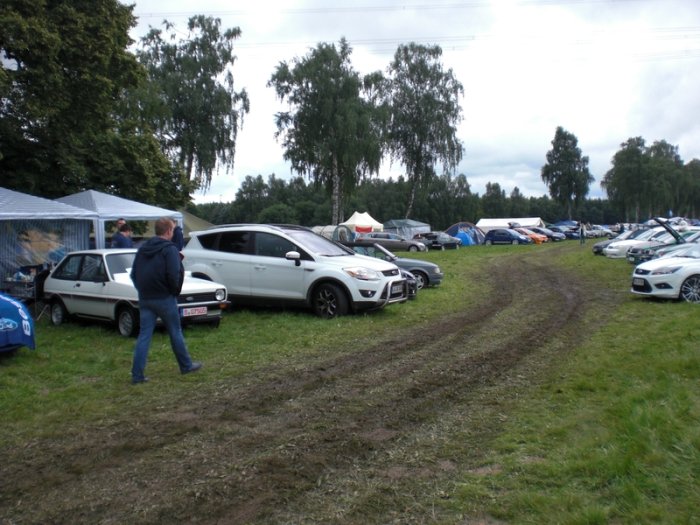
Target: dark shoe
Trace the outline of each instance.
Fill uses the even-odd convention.
[[[144,377],[141,379],[132,379],[132,384],[136,385],[137,384],[145,383],[149,381],[149,379],[148,377]]]
[[[182,371],[182,374],[187,374],[193,372],[195,372],[203,367],[201,362],[192,362],[192,363],[188,369]]]

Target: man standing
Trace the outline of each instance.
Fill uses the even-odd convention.
[[[182,374],[194,372],[202,367],[201,363],[192,361],[186,346],[182,331],[177,302],[177,298],[181,290],[184,278],[184,270],[178,249],[171,241],[175,225],[171,218],[164,217],[157,220],[155,224],[155,236],[144,243],[137,252],[131,273],[131,278],[138,292],[140,317],[140,329],[133,355],[132,376],[132,383],[136,384],[149,381],[144,373],[150,345],[157,318],[162,320],[168,332],[172,348]]]
[[[118,242],[117,239],[121,234],[120,235],[120,230],[122,226],[126,225],[126,220],[123,218],[119,218],[116,222],[115,231],[112,236],[111,238],[111,242],[110,247],[114,248],[118,246],[114,245]]]
[[[131,237],[132,231],[131,227],[125,223],[121,226],[120,226],[118,231],[112,238],[112,248],[133,248],[133,241]]]

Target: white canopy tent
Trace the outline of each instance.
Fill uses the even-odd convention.
[[[377,221],[366,212],[359,212],[355,211],[349,219],[339,224],[345,226],[346,226],[355,232],[383,231],[383,224]]]
[[[4,280],[22,267],[43,265],[49,263],[56,263],[69,251],[88,248],[91,224],[97,219],[97,213],[66,204],[0,187],[0,279]]]
[[[527,217],[523,218],[481,218],[475,225],[485,233],[492,229],[503,228],[510,228],[511,226],[516,224],[520,227],[526,228],[531,227],[545,227],[544,221],[538,217]]]
[[[183,216],[181,212],[166,209],[141,203],[116,196],[99,192],[94,190],[87,190],[82,192],[60,198],[56,201],[94,212],[98,215],[95,221],[95,245],[99,248],[105,247],[105,222],[123,218],[127,220],[156,220],[161,217],[170,217],[183,227]]]

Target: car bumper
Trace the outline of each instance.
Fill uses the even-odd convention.
[[[675,299],[679,298],[679,285],[667,275],[663,276],[653,277],[646,276],[642,277],[638,276],[633,276],[632,281],[631,292],[634,294],[652,297]]]

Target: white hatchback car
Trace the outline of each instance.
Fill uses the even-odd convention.
[[[54,325],[60,325],[70,316],[114,322],[122,336],[134,336],[138,331],[139,324],[138,303],[138,293],[130,277],[130,272],[137,249],[100,249],[71,252],[61,261],[46,279],[43,285],[43,298],[50,306],[51,320]],[[195,278],[186,274],[178,303],[182,323],[207,322],[218,326],[223,311],[228,305],[226,288],[221,284]]]
[[[603,248],[603,254],[609,258],[626,258],[628,249],[648,241],[653,241],[666,236],[671,237],[663,227],[656,227],[645,231],[634,238],[627,239],[619,241],[614,240],[609,244]]]
[[[393,303],[404,302],[408,297],[407,283],[397,266],[390,262],[355,254],[352,250],[331,241],[304,227],[290,225],[239,224],[214,227],[204,231],[190,232],[190,239],[183,251],[183,264],[194,276],[226,284],[231,302],[265,305],[293,305],[311,308],[319,317],[332,318],[353,311],[377,309]]]
[[[683,256],[658,258],[638,265],[633,271],[631,292],[635,294],[670,299],[681,299],[689,302],[700,303],[700,245],[693,245],[692,249],[685,251]]]

